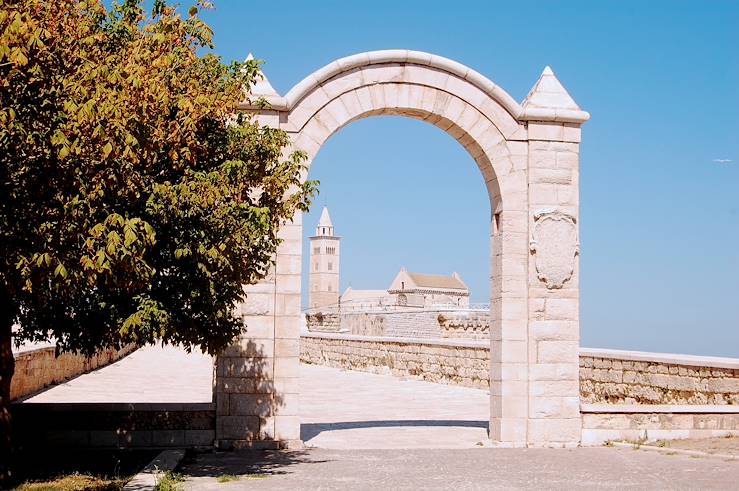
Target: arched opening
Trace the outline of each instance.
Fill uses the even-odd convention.
[[[300,403],[301,439],[309,446],[336,448],[402,448],[430,446],[469,448],[486,439],[489,414],[489,314],[490,282],[489,203],[484,182],[464,148],[427,122],[396,116],[379,116],[353,122],[334,134],[313,160],[309,178],[321,180],[321,192],[310,214],[303,215],[303,311],[307,325],[301,334]],[[330,218],[338,243],[337,271],[328,268],[329,256],[321,224]],[[444,347],[433,353],[427,348],[444,346],[448,342],[463,346],[457,356],[443,356]],[[382,338],[405,339],[405,352],[389,351]],[[403,268],[428,282],[406,284]],[[326,300],[334,283],[325,277],[338,275],[338,292]],[[308,266],[316,261],[323,267],[317,276]],[[314,294],[316,287],[325,289],[320,295]],[[401,293],[393,290],[399,280]],[[316,297],[325,302],[316,306]]]
[[[577,245],[579,125],[590,116],[579,108],[547,67],[522,105],[478,72],[445,58],[404,49],[362,53],[335,61],[310,75],[281,98],[270,86],[264,94],[270,108],[245,104],[242,109],[256,112],[261,123],[279,127],[289,134],[294,149],[305,151],[310,165],[329,137],[351,122],[371,116],[398,115],[421,120],[439,127],[459,142],[478,166],[488,192],[491,249],[490,342],[490,372],[489,437],[499,445],[511,446],[542,445],[568,446],[579,443],[581,430],[578,388],[579,311]],[[244,372],[256,357],[245,347],[237,347],[217,359],[218,378],[237,377],[258,378],[269,394],[268,399],[240,388],[230,392],[216,382],[217,440],[223,448],[248,445],[255,439],[267,439],[283,445],[300,445],[299,378],[301,306],[302,216],[283,226],[274,272],[258,285],[247,287],[248,299],[239,307],[248,329],[239,345],[251,342],[261,347],[267,372],[254,376]],[[270,405],[229,406],[228,401],[266,400]],[[338,304],[338,288],[332,286],[331,296]],[[260,430],[244,430],[251,424]]]

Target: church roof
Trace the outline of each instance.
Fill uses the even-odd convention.
[[[320,227],[333,227],[332,223],[327,207],[324,207],[321,214],[318,225]]]
[[[418,288],[428,288],[451,289],[462,289],[466,291],[467,287],[457,275],[448,276],[408,272],[407,273]]]
[[[348,287],[341,296],[342,302],[348,301],[359,300],[365,300],[383,298],[388,296],[387,290],[356,290]]]

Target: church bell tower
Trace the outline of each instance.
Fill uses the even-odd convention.
[[[340,241],[341,237],[334,235],[334,228],[327,208],[324,207],[314,236],[309,237],[310,243],[309,301],[309,309],[333,306],[338,307],[339,297],[340,249]]]

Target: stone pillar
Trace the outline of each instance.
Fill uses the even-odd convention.
[[[245,331],[237,342],[217,357],[215,363],[216,440],[219,448],[225,449],[249,447],[260,441],[269,442],[274,437],[274,356],[275,340],[274,323],[275,301],[275,275],[273,271],[266,279],[258,284],[246,287],[247,300],[238,307],[238,312],[244,321]]]
[[[490,437],[496,445],[508,447],[522,447],[527,445],[527,425],[529,386],[528,370],[529,366],[528,347],[528,284],[526,274],[526,267],[528,259],[528,172],[528,146],[526,142],[510,141],[505,144],[509,152],[510,171],[498,177],[504,187],[502,199],[494,195],[493,209],[491,250],[492,254],[491,281],[491,414]]]
[[[530,122],[528,127],[529,141],[529,205],[530,253],[528,263],[529,285],[529,381],[528,442],[529,446],[576,446],[581,436],[581,424],[579,394],[579,193],[579,172],[578,163],[580,132],[579,125],[564,123],[542,122]]]
[[[216,410],[216,438],[219,448],[286,448],[300,446],[300,429],[298,405],[299,337],[302,214],[298,213],[292,222],[282,227],[279,234],[283,242],[278,248],[276,264],[269,276],[258,284],[246,287],[247,300],[237,308],[245,323],[245,330],[238,342],[224,351],[216,360],[215,394]]]

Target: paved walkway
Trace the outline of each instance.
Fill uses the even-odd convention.
[[[28,399],[27,402],[212,402],[212,358],[199,352],[187,354],[184,350],[171,347],[146,347],[138,350],[112,364],[59,385]]]
[[[199,454],[181,469],[189,477],[185,489],[243,489],[266,490],[289,489],[450,489],[457,490],[494,489],[737,489],[739,461],[660,454],[621,448],[535,449],[508,449],[480,448],[477,442],[485,442],[488,413],[488,394],[484,391],[303,364],[300,378],[302,435],[308,447],[305,451],[214,453]],[[29,399],[33,402],[206,402],[211,400],[212,359],[199,353],[189,354],[174,348],[144,348],[107,367],[82,376]],[[235,482],[218,483],[218,476],[235,475]]]
[[[446,450],[341,450],[313,449],[300,452],[259,453],[255,452],[202,454],[179,470],[189,477],[184,486],[187,490],[221,490],[231,489],[268,490],[502,490],[519,489],[586,490],[599,489],[622,490],[735,490],[739,481],[739,461],[728,462],[717,459],[667,455],[630,449],[596,447],[569,449],[507,449],[487,448]],[[218,483],[218,477],[228,475],[239,480],[225,483]]]
[[[472,448],[486,440],[489,414],[489,397],[487,391],[443,385],[415,380],[403,380],[387,375],[377,375],[312,365],[302,365],[300,382],[301,436],[306,445],[332,449],[444,448]]]
[[[300,383],[301,436],[308,446],[337,449],[418,448],[470,448],[486,440],[489,398],[486,391],[437,384],[311,365],[302,365]],[[200,353],[188,354],[182,350],[170,347],[151,347],[141,349],[111,365],[69,381],[31,398],[28,402],[210,402],[212,395],[212,358]]]

